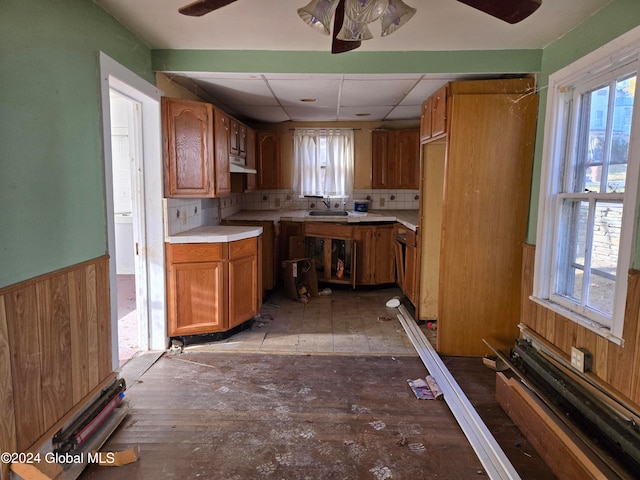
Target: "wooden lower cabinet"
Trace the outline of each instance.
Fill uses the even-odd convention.
[[[356,265],[356,283],[364,285],[376,285],[396,282],[393,248],[394,230],[393,225],[370,226],[356,226],[354,232],[354,238],[356,242],[358,255]]]
[[[273,221],[245,220],[225,220],[220,223],[227,225],[248,226],[260,226],[263,228],[262,241],[262,287],[263,291],[268,291],[274,288],[278,278],[278,268],[280,257],[280,252],[275,227]]]
[[[304,230],[306,249],[306,256],[314,258],[318,274],[318,281],[356,285],[377,285],[396,282],[393,246],[394,230],[392,224],[376,225],[356,225],[334,224],[323,222],[306,222],[304,226]],[[338,257],[343,260],[345,269],[341,278],[336,275],[336,265]]]
[[[397,223],[394,229],[395,238],[394,242],[395,264],[398,284],[405,295],[415,307],[418,297],[418,255],[416,233]]]
[[[260,259],[262,238],[255,237],[227,243],[166,244],[167,266],[167,283],[168,333],[170,337],[202,334],[226,331],[255,316],[259,310],[261,298],[261,276]]]

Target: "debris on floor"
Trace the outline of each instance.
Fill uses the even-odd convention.
[[[443,394],[435,380],[430,374],[424,379],[420,378],[413,380],[407,380],[407,382],[418,399],[431,400],[442,398]]]

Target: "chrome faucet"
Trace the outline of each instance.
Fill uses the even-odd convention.
[[[327,210],[330,210],[331,208],[330,201],[324,200],[321,202],[326,206]]]

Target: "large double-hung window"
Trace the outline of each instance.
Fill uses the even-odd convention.
[[[543,168],[534,289],[534,298],[568,317],[609,338],[620,340],[627,287],[627,274],[631,262],[638,177],[638,158],[640,154],[633,140],[640,121],[634,118],[638,61],[635,53],[611,64],[581,73],[554,84],[547,107],[550,120],[545,133],[547,141]]]

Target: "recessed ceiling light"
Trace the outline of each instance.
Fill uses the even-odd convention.
[[[316,101],[318,100],[315,98],[303,98],[299,100],[302,102],[309,103],[317,102]]]

